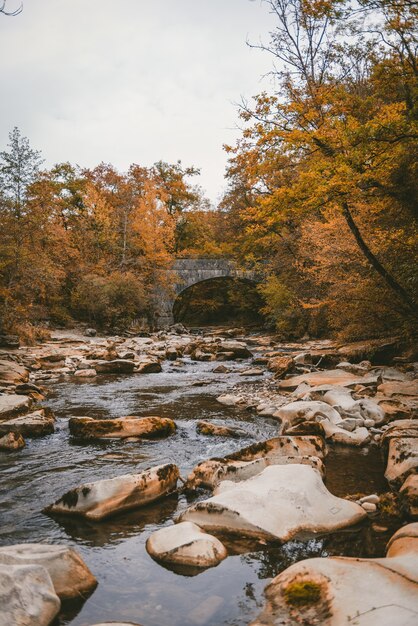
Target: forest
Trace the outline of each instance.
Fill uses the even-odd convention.
[[[272,59],[271,72],[264,82],[267,88],[249,101],[241,101],[237,113],[240,135],[235,144],[223,146],[228,155],[225,193],[218,206],[213,206],[197,183],[199,166],[160,161],[149,167],[134,163],[123,173],[107,162],[87,170],[67,161],[45,169],[42,155],[17,128],[11,129],[9,143],[0,154],[0,332],[17,334],[29,341],[39,339],[48,326],[67,326],[79,319],[109,330],[129,328],[141,321],[153,327],[161,289],[167,288],[165,271],[177,257],[224,257],[234,259],[240,267],[255,269],[263,274],[256,299],[267,324],[283,338],[336,337],[351,340],[397,334],[412,338],[417,320],[418,63],[417,4],[412,0],[264,0],[272,19],[269,40],[248,45],[262,48]],[[202,310],[216,310],[216,293],[209,289],[199,296]],[[233,294],[238,308],[247,306],[247,294],[236,289]]]

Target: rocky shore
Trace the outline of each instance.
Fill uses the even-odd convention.
[[[256,413],[259,420],[273,420],[277,427],[275,437],[243,447],[226,456],[203,459],[187,476],[181,476],[182,468],[173,463],[155,466],[136,474],[127,474],[76,485],[44,510],[49,515],[71,516],[94,522],[148,505],[177,491],[190,494],[191,505],[168,526],[149,535],[145,549],[157,563],[192,567],[201,571],[228,558],[228,536],[263,545],[321,536],[350,528],[357,528],[371,519],[378,529],[389,504],[396,509],[401,528],[391,537],[385,558],[361,559],[339,557],[303,560],[282,572],[266,587],[266,606],[253,625],[298,624],[325,624],[331,626],[349,623],[411,626],[418,615],[417,570],[418,514],[418,365],[409,353],[402,353],[396,339],[341,345],[327,340],[284,344],[262,334],[246,336],[241,329],[221,330],[194,336],[178,325],[147,337],[97,337],[94,332],[56,332],[48,342],[31,347],[7,347],[0,350],[0,454],[16,455],[36,437],[49,437],[57,425],[52,411],[43,405],[50,385],[61,381],[81,379],[94,381],[97,376],[126,376],[150,374],[158,375],[166,363],[179,370],[188,360],[213,363],[212,371],[219,377],[228,376],[231,366],[244,379],[217,398],[219,403],[239,411]],[[65,546],[38,544],[19,544],[0,548],[0,602],[3,608],[0,625],[49,626],[60,611],[61,600],[92,593],[98,581],[76,551]],[[328,452],[336,446],[358,449],[378,448],[386,463],[387,493],[360,493],[354,498],[338,498],[327,489],[325,463]],[[170,437],[176,432],[176,417],[121,415],[114,419],[99,419],[87,415],[70,417],[68,436],[77,441],[121,440],[131,442]],[[239,438],[246,434],[241,429],[196,419],[198,437]],[[360,583],[366,575],[373,594]]]

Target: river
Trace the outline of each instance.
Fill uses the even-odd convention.
[[[1,484],[0,491],[1,516],[0,543],[39,542],[63,543],[74,546],[82,556],[98,580],[98,587],[87,600],[64,604],[55,625],[87,626],[102,621],[132,621],[148,626],[242,626],[249,623],[259,611],[263,601],[263,589],[268,581],[292,563],[307,557],[341,554],[352,556],[383,556],[386,536],[371,537],[370,523],[366,523],[361,529],[306,541],[293,541],[281,546],[248,546],[229,543],[230,556],[215,568],[197,572],[182,570],[172,571],[154,562],[145,551],[145,542],[151,532],[171,523],[190,503],[192,496],[183,494],[170,496],[159,503],[98,523],[75,519],[55,520],[43,514],[41,510],[69,489],[82,483],[139,471],[144,468],[166,462],[176,462],[183,478],[198,461],[214,456],[222,456],[250,443],[277,435],[277,421],[257,416],[255,412],[226,407],[216,402],[216,397],[238,383],[247,384],[255,382],[238,374],[243,364],[228,364],[232,371],[227,374],[213,374],[214,363],[193,362],[186,358],[181,368],[166,361],[160,374],[120,376],[104,376],[83,382],[74,378],[50,386],[50,394],[45,404],[53,410],[57,419],[56,432],[48,437],[31,440],[29,445],[17,455],[0,455]],[[178,426],[176,434],[167,439],[137,443],[116,441],[81,444],[70,440],[67,423],[69,416],[107,417],[158,415],[173,418]],[[381,461],[377,451],[336,448],[327,458],[327,486],[335,495],[386,490]],[[242,428],[249,434],[241,439],[212,438],[196,434],[195,423],[199,418]]]

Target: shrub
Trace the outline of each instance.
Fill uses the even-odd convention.
[[[107,276],[92,274],[83,277],[72,293],[71,303],[74,316],[81,318],[102,327],[127,327],[139,316],[147,312],[149,305],[149,297],[143,284],[132,272],[115,272]]]

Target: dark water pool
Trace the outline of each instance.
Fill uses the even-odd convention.
[[[86,626],[102,621],[132,621],[147,626],[241,626],[249,623],[259,611],[263,600],[262,592],[268,581],[293,562],[309,557],[334,555],[379,556],[384,554],[385,535],[378,542],[367,524],[358,531],[267,548],[229,545],[232,555],[216,567],[191,576],[189,572],[173,572],[154,562],[145,551],[146,539],[154,530],[170,523],[189,504],[185,495],[172,496],[157,504],[97,524],[70,518],[58,521],[43,515],[41,510],[67,490],[81,483],[138,471],[146,467],[168,461],[178,463],[183,477],[200,459],[223,455],[252,442],[274,436],[277,432],[277,423],[248,412],[225,407],[216,402],[216,397],[238,380],[245,382],[237,373],[218,375],[212,374],[213,363],[187,363],[180,369],[167,363],[162,374],[99,378],[93,382],[65,382],[54,385],[47,403],[56,413],[58,429],[50,437],[34,440],[19,454],[5,454],[0,457],[1,484],[0,489],[1,524],[0,543],[39,542],[64,543],[75,546],[99,581],[97,589],[87,600],[65,605],[57,621],[59,625]],[[69,416],[114,417],[131,414],[168,416],[177,420],[178,432],[168,439],[138,444],[114,441],[81,445],[70,440],[67,423]],[[335,495],[386,490],[379,454],[341,448],[331,453],[327,461],[327,486]],[[194,422],[200,418],[238,426],[248,431],[248,436],[238,440],[207,438],[196,433]],[[193,386],[198,381],[210,382],[204,386]]]

